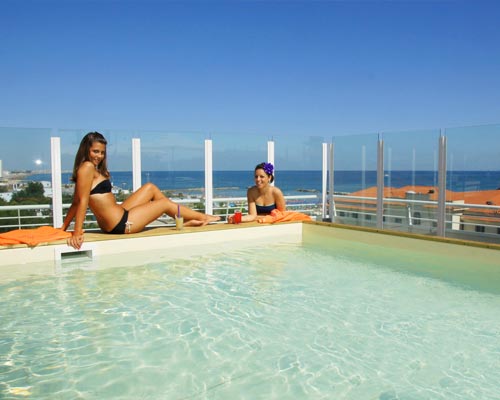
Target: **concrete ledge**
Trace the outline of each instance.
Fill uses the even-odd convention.
[[[85,242],[79,253],[88,257],[105,256],[148,251],[156,249],[169,249],[169,253],[173,256],[200,254],[209,251],[222,251],[241,246],[246,246],[270,241],[283,242],[301,242],[303,237],[303,226],[318,226],[336,228],[353,234],[347,236],[354,240],[361,240],[356,232],[379,234],[383,237],[391,236],[464,246],[489,249],[500,250],[500,245],[414,234],[363,227],[351,226],[325,222],[292,222],[272,225],[253,223],[247,223],[238,225],[224,224],[214,224],[203,227],[189,227],[179,232],[173,227],[152,228],[139,233],[127,235],[112,235],[100,233],[85,233]],[[35,247],[24,245],[0,246],[0,267],[51,261],[57,262],[77,252],[66,244],[65,239],[54,242],[41,244]],[[305,232],[309,231],[304,227]]]
[[[113,235],[98,233],[85,233],[85,242],[79,252],[75,250],[66,244],[65,240],[42,244],[35,247],[29,247],[25,245],[3,246],[0,250],[0,267],[8,265],[19,265],[51,261],[58,262],[67,257],[77,253],[84,254],[88,257],[105,256],[116,254],[122,255],[128,253],[141,252],[159,249],[168,249],[171,255],[177,254],[179,249],[185,255],[192,255],[211,250],[210,245],[217,244],[212,250],[219,251],[224,248],[253,245],[271,240],[281,242],[302,242],[302,224],[297,222],[271,225],[254,223],[247,223],[239,225],[215,224],[202,227],[192,227],[177,231],[174,227],[154,228],[136,234],[124,235]]]

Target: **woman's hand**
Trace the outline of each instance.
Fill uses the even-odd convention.
[[[79,250],[81,247],[84,241],[84,231],[76,232],[78,231],[73,231],[71,237],[67,240],[67,244],[77,250]]]
[[[230,215],[232,216],[228,216],[227,223],[230,224],[234,224],[234,215]]]

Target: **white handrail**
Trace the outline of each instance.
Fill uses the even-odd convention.
[[[4,228],[11,229],[15,228],[19,229],[29,227],[33,227],[51,224],[52,215],[40,215],[42,216],[31,215],[21,216],[20,212],[28,210],[52,210],[52,205],[48,204],[41,204],[39,205],[16,205],[0,206],[0,229]],[[298,211],[317,215],[311,207],[317,207],[317,201],[303,202],[307,200],[318,200],[318,195],[293,195],[291,196],[284,196],[288,204],[288,208]],[[215,198],[212,200],[213,210],[226,211],[223,213],[219,213],[223,220],[229,216],[233,209],[240,207],[245,209],[247,208],[238,203],[246,202],[246,197],[225,197],[221,198]],[[177,203],[193,205],[195,209],[202,209],[204,204],[204,198],[189,198],[185,199],[174,199]],[[40,219],[42,223],[23,224],[23,219]],[[17,215],[13,216],[1,216],[1,211],[17,211]],[[1,221],[10,219],[16,219],[17,223],[8,225],[2,225]],[[170,217],[163,216],[157,219],[165,223],[170,223]],[[97,225],[96,221],[92,220],[87,220],[83,223],[90,226],[90,224]],[[63,211],[69,209],[71,204],[62,204]],[[93,214],[88,211],[86,215],[93,218]],[[220,207],[221,202],[226,204]],[[46,224],[44,220],[49,220]],[[235,202],[235,205],[230,204]]]
[[[394,198],[383,198],[383,202],[405,203],[414,204],[422,204],[437,205],[437,201],[421,200],[404,199]],[[446,205],[452,206],[456,206],[472,208],[487,209],[500,210],[500,206],[488,205],[476,204],[464,203],[446,202]],[[353,196],[347,195],[339,195],[337,194],[332,197],[342,199],[369,200],[376,201],[376,197]]]

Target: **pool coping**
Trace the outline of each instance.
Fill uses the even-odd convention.
[[[302,242],[302,224],[297,221],[277,224],[271,224],[247,223],[239,225],[227,224],[212,224],[202,227],[187,227],[179,231],[173,226],[151,228],[139,233],[123,235],[113,235],[89,232],[85,233],[85,241],[79,252],[67,245],[65,239],[37,245],[32,247],[23,244],[0,246],[0,267],[50,261],[59,262],[66,256],[77,254],[87,255],[89,257],[128,253],[158,249],[193,248],[189,252],[194,253],[197,247],[216,244],[239,245],[250,243],[268,242],[272,238],[285,242]]]
[[[253,241],[268,241],[272,238],[277,238],[281,241],[302,242],[302,224],[315,225],[340,229],[408,238],[456,245],[495,250],[500,250],[500,245],[489,243],[447,238],[395,231],[318,221],[292,222],[276,224],[245,223],[237,225],[222,223],[211,224],[203,227],[187,227],[180,231],[176,230],[175,226],[157,227],[151,228],[139,233],[124,235],[112,235],[101,233],[89,232],[85,234],[85,241],[80,253],[107,255],[126,252],[142,251],[152,249],[196,246],[204,244],[226,244],[230,246],[233,241],[236,247],[239,243]],[[66,255],[77,252],[66,244],[66,240],[59,240],[48,243],[42,243],[33,247],[21,244],[17,245],[0,246],[0,266],[47,261],[59,261]]]

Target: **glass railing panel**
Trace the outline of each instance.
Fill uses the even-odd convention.
[[[377,147],[378,134],[366,134],[368,135],[340,136],[332,138],[334,149],[334,199],[335,203],[333,221],[339,223],[361,226],[376,227],[376,221]]]
[[[238,133],[215,133],[211,135],[213,151],[213,178],[214,198],[239,197],[246,197],[247,188],[253,185],[254,179],[254,167],[261,162],[267,161],[267,147],[268,137],[265,135],[253,135]]]
[[[150,182],[159,187],[165,195],[174,201],[203,212],[205,211],[204,197],[205,193],[205,144],[206,134],[197,132],[142,131],[133,135],[141,140],[141,157],[142,173],[141,178],[142,184]],[[172,219],[165,217],[162,222],[174,223]]]
[[[324,137],[317,135],[275,135],[273,138],[275,146],[276,179],[275,184],[280,188],[287,199],[287,209],[304,213],[309,215],[314,219],[320,220],[322,215],[322,146],[325,141]]]
[[[254,183],[254,169],[257,164],[268,160],[268,142],[273,141],[274,147],[275,185],[281,189],[287,201],[287,209],[302,212],[314,216],[321,211],[321,162],[323,138],[316,136],[276,136],[235,133],[217,133],[210,136],[213,142],[213,159],[214,173],[213,177],[214,195],[214,213],[217,209],[223,215],[230,215],[237,209],[242,209],[243,213],[247,212],[246,192]]]
[[[478,126],[451,128],[445,130],[447,141],[447,197],[448,205],[446,209],[447,217],[446,236],[472,240],[476,240],[500,243],[500,125],[483,125]]]
[[[246,197],[247,189],[254,184],[254,169],[256,165],[267,160],[268,152],[268,143],[269,137],[264,135],[228,132],[226,133],[214,133],[210,135],[212,141],[213,159],[213,196],[214,200],[213,205],[214,214],[220,215],[225,220],[228,215],[234,214],[235,210],[241,210],[244,214],[248,212]]]
[[[423,130],[419,131],[395,132],[382,134],[384,145],[384,195],[383,228],[400,231],[431,235],[435,235],[437,227],[438,171],[438,150],[440,130]]]
[[[45,207],[34,209],[30,207],[24,207],[20,210],[8,209],[0,211],[0,232],[21,227],[33,227],[52,224],[52,212],[49,206],[52,202],[51,148],[50,140],[52,129],[34,128],[18,128],[0,127],[0,135],[2,142],[0,149],[0,206],[29,205],[39,204]]]
[[[118,130],[98,130],[105,138],[107,142],[107,163],[111,176],[112,182],[115,187],[119,187],[130,190],[132,187],[131,180],[132,160],[131,141],[134,136],[133,132]],[[74,165],[75,157],[82,139],[90,131],[83,129],[60,129],[55,134],[61,138],[61,156],[62,182],[63,186],[71,184],[71,178]],[[125,172],[129,174],[123,174]]]

